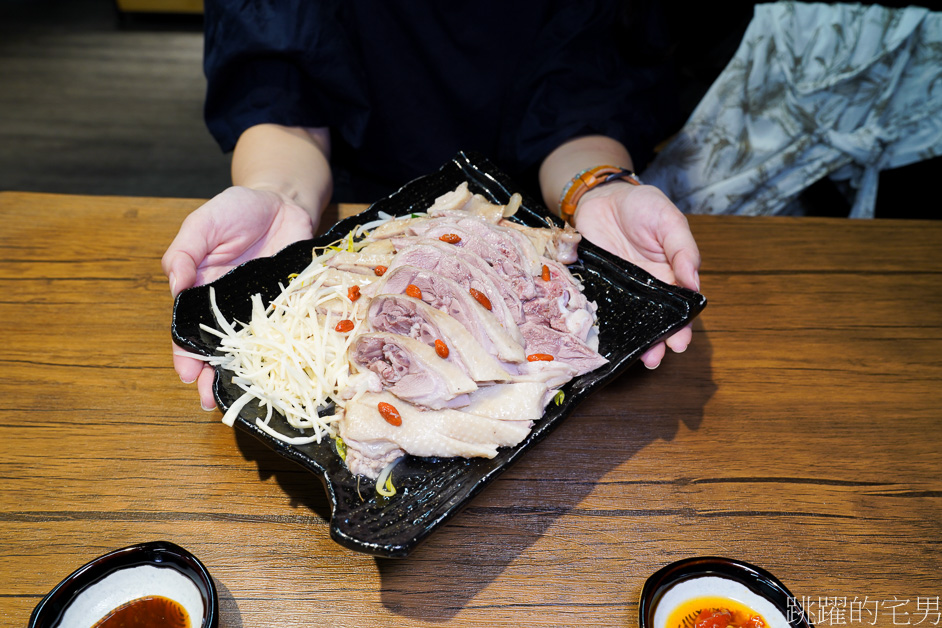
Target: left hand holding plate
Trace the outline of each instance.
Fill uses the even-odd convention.
[[[575,227],[585,238],[604,249],[621,257],[644,269],[661,281],[699,291],[700,254],[684,214],[657,188],[646,185],[638,186],[616,181],[590,190],[581,198],[574,217]],[[647,368],[656,368],[664,357],[667,347],[678,353],[684,351],[692,340],[692,327],[688,324],[665,341],[652,346],[640,358]]]

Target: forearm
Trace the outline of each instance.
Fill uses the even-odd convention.
[[[626,148],[619,141],[603,136],[585,136],[565,142],[548,155],[541,165],[539,173],[539,181],[544,202],[553,213],[559,214],[559,197],[564,187],[573,177],[584,169],[602,165],[609,165],[621,167],[631,170],[633,166],[631,158]]]
[[[324,208],[330,200],[332,192],[332,180],[329,159],[330,148],[329,133],[326,128],[314,129],[287,127],[271,124],[262,124],[247,129],[240,137],[235,148],[232,163],[232,180],[234,185],[275,192],[284,196],[302,207],[311,215],[313,224],[317,224]]]

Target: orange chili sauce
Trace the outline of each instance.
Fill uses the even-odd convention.
[[[764,617],[744,604],[730,598],[714,596],[704,596],[692,598],[678,605],[668,616],[667,628],[734,628],[765,628],[768,624]],[[711,611],[724,611],[729,611],[729,617],[710,619]]]
[[[191,628],[190,618],[184,607],[175,601],[161,596],[148,596],[133,600],[115,609],[95,624],[92,628]]]

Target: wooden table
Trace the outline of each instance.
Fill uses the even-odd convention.
[[[69,572],[101,553],[143,541],[168,540],[190,549],[210,568],[221,596],[222,626],[636,626],[639,594],[648,575],[667,563],[697,554],[740,558],[771,570],[803,601],[817,625],[939,625],[942,549],[942,222],[870,221],[780,218],[691,217],[703,256],[702,289],[711,302],[696,323],[694,342],[685,354],[669,356],[655,372],[636,365],[577,409],[572,417],[404,561],[384,560],[350,552],[328,539],[328,502],[318,480],[200,409],[194,387],[182,384],[171,367],[169,325],[172,303],[158,260],[184,217],[199,200],[63,196],[0,192],[0,314],[5,340],[0,363],[0,625],[22,627],[40,598]]]

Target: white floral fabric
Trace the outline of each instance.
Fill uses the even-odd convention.
[[[801,213],[795,201],[801,191],[824,176],[850,183],[851,217],[873,217],[879,171],[942,155],[942,14],[922,8],[891,9],[875,5],[781,2],[758,5],[736,54],[705,95],[679,134],[669,141],[641,177],[661,189],[686,213],[763,215]]]

